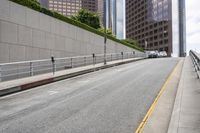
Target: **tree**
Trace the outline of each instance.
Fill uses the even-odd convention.
[[[71,17],[71,18],[80,22],[88,25],[89,26],[93,27],[93,28],[97,29],[101,27],[100,25],[100,21],[99,16],[97,13],[94,13],[84,9],[82,9],[78,12],[79,13],[75,15]]]

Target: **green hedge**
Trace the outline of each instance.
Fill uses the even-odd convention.
[[[63,21],[79,27],[94,33],[100,35],[100,36],[104,36],[105,34],[102,32],[87,25],[78,21],[72,19],[62,15],[56,12],[51,11],[40,6],[40,4],[34,0],[9,0],[19,4],[27,7],[40,12],[52,17],[56,18]],[[117,39],[114,37],[110,35],[107,35],[107,38],[114,41],[122,44],[127,46],[138,50],[143,52],[143,49],[139,47],[128,43],[122,40]]]

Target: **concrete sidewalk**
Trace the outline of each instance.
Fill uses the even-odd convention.
[[[174,107],[171,119],[168,131],[168,133],[200,133],[200,79],[197,79],[197,76],[192,63],[190,57],[186,57],[184,64],[182,73],[175,102],[174,105]]]
[[[197,75],[194,69],[192,61],[190,57],[186,57],[184,61],[182,59],[181,61],[177,67],[174,73],[170,79],[166,86],[166,88],[161,96],[152,112],[152,115],[149,116],[145,126],[144,127],[143,133],[200,133],[200,83],[200,79],[197,79]]]
[[[107,68],[115,66],[132,62],[144,59],[144,58],[139,57],[141,58],[135,58],[120,60],[109,62],[105,65],[102,63],[98,63],[100,64],[86,66],[75,68],[59,71],[54,74],[50,73],[25,78],[14,80],[4,82],[0,82],[0,96],[4,96],[9,94],[25,90],[35,87],[47,84],[61,80],[73,77],[84,74]]]
[[[184,60],[182,57],[179,62],[170,75],[168,79],[165,84],[161,90],[161,92],[163,88],[163,93],[162,93],[157,101],[156,105],[152,109],[152,114],[149,115],[146,123],[144,126],[144,131],[140,130],[144,133],[167,133],[171,117],[176,96],[177,90],[181,75]]]

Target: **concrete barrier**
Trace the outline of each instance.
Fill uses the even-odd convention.
[[[80,28],[56,19],[46,15],[23,6],[17,4],[7,0],[0,0],[0,54],[0,63],[14,62],[21,61],[34,60],[45,59],[49,58],[53,55],[58,58],[62,57],[66,57],[86,55],[91,55],[92,53],[99,54],[103,54],[104,48],[104,39],[103,37],[90,32]],[[122,51],[127,52],[138,51],[108,39],[107,44],[107,53],[118,53]]]

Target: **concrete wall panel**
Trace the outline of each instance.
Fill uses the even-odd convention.
[[[26,56],[25,53],[25,46],[15,45],[9,45],[9,50],[10,58],[10,62],[16,62],[21,60],[24,61]]]
[[[65,37],[60,36],[56,35],[55,38],[55,49],[58,50],[65,50],[66,49],[65,46]]]
[[[70,38],[65,38],[65,49],[66,47],[65,51],[68,52],[72,52],[73,42],[74,41]]]
[[[60,25],[60,35],[62,36],[69,37],[68,31],[69,29],[68,24],[64,23],[66,22],[61,22]]]
[[[9,49],[9,45],[4,43],[0,43],[0,63],[4,63],[9,61],[9,55],[10,57]]]
[[[10,19],[10,2],[7,0],[0,0],[1,4],[0,2],[0,18],[1,20],[5,20],[9,21]]]
[[[57,57],[77,56],[84,55],[92,55],[92,53],[99,54],[104,54],[104,37],[95,34],[80,28],[72,25],[51,17],[38,12],[28,8],[6,0],[0,0],[0,63],[29,60],[34,60],[50,58],[51,54]],[[107,53],[114,53],[124,51],[134,51],[132,49],[108,39],[106,44],[107,48]]]
[[[33,47],[44,48],[45,48],[45,32],[38,30],[33,29]]]
[[[26,55],[25,60],[37,60],[41,58],[39,58],[40,56],[39,57],[40,51],[40,49],[39,48],[29,47],[25,47],[25,57]]]
[[[37,12],[28,8],[26,8],[26,25],[29,27],[39,29],[39,25],[40,19],[39,21],[40,17],[40,13]],[[23,8],[22,6],[21,8]]]
[[[17,38],[18,34],[17,36],[18,30],[18,25],[13,23],[4,21],[0,21],[0,41],[2,42],[13,43],[17,44],[18,42],[18,36]]]
[[[51,31],[51,25],[50,21],[51,21],[50,17],[44,14],[40,14],[39,17],[39,28],[44,31],[49,32]]]
[[[56,48],[55,41],[55,35],[51,33],[48,33],[48,31],[45,35],[45,44],[46,48],[47,48],[52,50]]]
[[[18,4],[11,2],[10,3],[10,19],[11,21],[19,24],[24,25],[26,24],[26,10],[25,12],[26,8],[21,8],[22,6]]]
[[[51,57],[51,50],[47,49],[44,49],[40,48],[39,51],[39,58],[42,59],[47,59]]]
[[[61,28],[60,25],[61,22],[59,20],[55,19],[52,20],[54,21],[52,21],[54,25],[53,24],[54,28],[53,31],[50,32],[57,34],[58,35],[60,35],[61,31],[60,33]]]
[[[20,25],[18,27],[18,42],[21,44],[28,46],[32,46],[32,29],[28,27]]]
[[[69,37],[73,39],[74,39],[78,38],[76,36],[76,28],[72,25],[70,25],[69,28]]]

